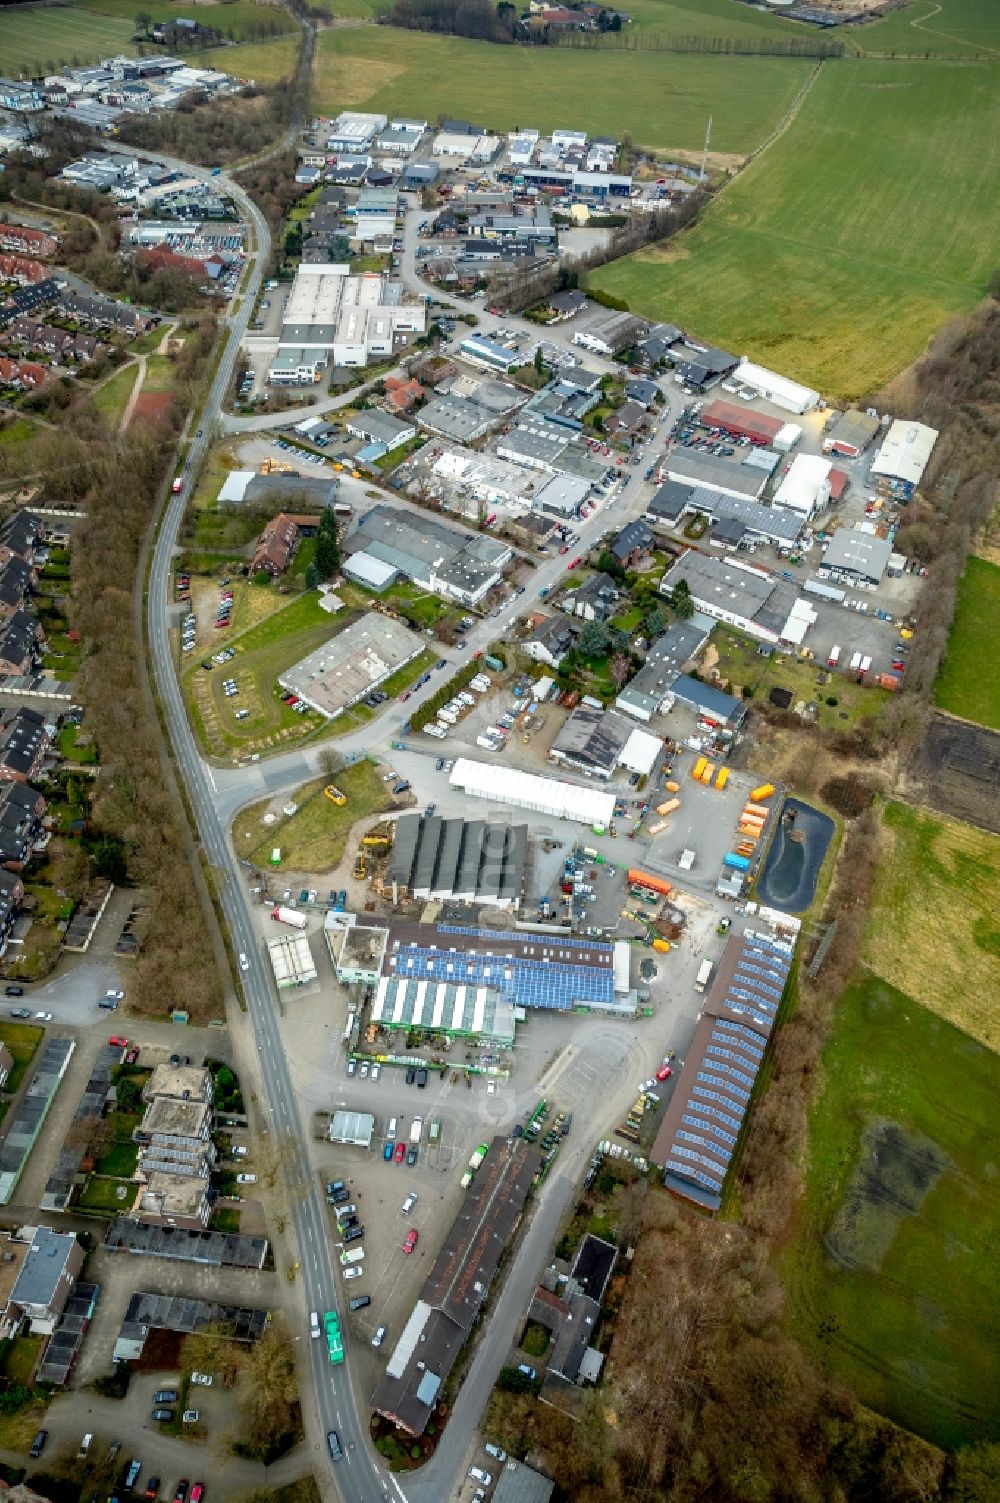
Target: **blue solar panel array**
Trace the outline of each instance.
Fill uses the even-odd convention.
[[[576,1002],[608,1005],[614,1001],[614,972],[611,966],[605,968],[511,955],[479,953],[465,950],[454,951],[405,945],[391,959],[397,977],[492,987],[520,1006],[570,1010]],[[595,946],[560,937],[557,946],[546,944],[550,951],[569,947],[594,950]],[[511,939],[523,946],[528,935],[488,932],[491,940]],[[482,931],[439,925],[440,932],[481,935]]]

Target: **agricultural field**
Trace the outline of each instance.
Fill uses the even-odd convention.
[[[848,46],[865,54],[894,53],[899,55],[1000,56],[1000,12],[994,0],[912,0],[911,4],[869,25],[849,29]]]
[[[308,784],[295,793],[292,800],[299,806],[294,814],[266,824],[264,818],[272,808],[269,800],[247,808],[238,815],[233,825],[233,843],[238,855],[262,867],[269,865],[272,850],[277,846],[282,851],[282,867],[289,871],[320,874],[335,870],[342,860],[350,831],[357,821],[385,810],[390,804],[388,788],[372,763],[361,761],[336,773],[335,784],[348,797],[346,806],[337,806],[323,794],[324,778]]]
[[[1000,732],[1000,682],[996,673],[983,671],[984,645],[992,642],[1000,612],[1000,566],[977,557],[969,556],[960,584],[957,608],[949,636],[947,652],[935,685],[935,701],[941,709]]]
[[[1000,1311],[995,1296],[993,1240],[1000,1208],[1000,1187],[995,1174],[995,1103],[1000,1085],[1000,1059],[908,995],[865,973],[839,999],[823,1061],[823,1090],[811,1113],[806,1192],[794,1237],[780,1259],[792,1328],[828,1375],[853,1390],[863,1403],[948,1449],[995,1436],[1000,1429]]]
[[[923,1004],[992,1049],[1000,1049],[1000,1022],[995,1003],[1000,990],[1000,922],[996,917],[995,896],[1000,887],[1000,837],[909,804],[891,803],[884,810],[881,872],[871,910],[865,960],[874,973],[904,989]]]
[[[0,14],[0,53],[4,73],[13,77],[53,73],[66,66],[83,66],[117,54],[133,55],[136,50],[131,42],[135,27],[127,17],[60,8],[6,7]]]
[[[921,352],[934,329],[981,298],[993,266],[991,221],[1000,173],[1000,88],[993,68],[970,64],[851,61],[825,64],[788,130],[722,194],[698,227],[668,247],[650,247],[595,273],[593,284],[626,300],[633,311],[687,326],[726,348],[744,351],[840,402],[872,392]]]
[[[709,116],[713,115],[712,150],[743,154],[755,148],[777,125],[811,70],[808,61],[773,58],[626,52],[593,53],[552,48],[500,47],[462,39],[358,26],[325,31],[318,38],[313,100],[315,110],[326,114],[353,107],[433,119],[439,114],[473,116],[495,130],[507,130],[527,120],[545,132],[569,120],[592,133],[630,134],[636,143],[652,147],[697,150],[702,145]]]
[[[269,33],[273,24],[279,31],[294,31],[287,14],[268,6],[251,3],[247,0],[228,0],[221,4],[198,4],[193,17],[204,27],[217,28],[230,41]],[[75,10],[118,18],[130,25],[133,33],[142,31],[136,24],[136,16],[151,17],[153,21],[167,21],[172,19],[169,9],[160,11],[145,0],[72,0]],[[176,14],[185,16],[189,13],[179,7]]]
[[[272,84],[290,77],[294,72],[298,49],[298,39],[295,34],[268,42],[252,43],[231,47],[206,49],[197,53],[185,54],[185,60],[196,66],[210,67],[244,80],[252,80],[261,85]]]

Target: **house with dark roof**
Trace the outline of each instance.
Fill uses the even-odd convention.
[[[20,905],[24,897],[24,887],[22,879],[17,873],[0,868],[0,955],[3,954]]]
[[[280,513],[267,523],[257,542],[252,563],[253,571],[265,571],[274,579],[285,572],[291,563],[301,541],[302,533],[297,520],[285,513]],[[319,519],[312,519],[314,527]]]
[[[54,278],[48,278],[41,282],[17,288],[6,297],[0,305],[0,322],[6,323],[16,318],[30,314],[57,302],[60,296],[60,287]]]
[[[17,558],[29,563],[33,560],[34,550],[41,536],[41,529],[37,519],[31,512],[23,508],[13,514],[0,527],[0,566],[5,565],[11,558]]]
[[[570,1279],[561,1294],[557,1294],[542,1286],[537,1289],[528,1310],[529,1319],[543,1326],[551,1335],[551,1345],[545,1359],[547,1376],[578,1386],[583,1386],[595,1369],[599,1372],[602,1359],[588,1369],[584,1365],[587,1352],[593,1345],[601,1312],[599,1303],[578,1289]]]
[[[0,624],[0,674],[16,676],[23,676],[32,670],[38,638],[38,625],[34,617],[23,609],[14,612],[7,621]]]
[[[634,568],[653,548],[655,541],[653,533],[642,519],[636,519],[626,525],[611,544],[611,551],[618,562],[626,569]]]
[[[641,378],[631,378],[625,382],[625,395],[630,401],[638,403],[647,410],[653,406],[659,395],[659,389],[654,382]]]
[[[46,808],[45,799],[38,791],[26,784],[6,782],[0,784],[0,866],[14,872],[22,871],[30,858],[33,846],[42,834],[41,820]]]
[[[16,1306],[30,1322],[32,1333],[51,1334],[58,1318],[73,1290],[83,1266],[84,1251],[75,1234],[57,1232],[45,1225],[35,1229],[31,1244],[10,1295],[10,1305]]]
[[[12,557],[0,566],[0,620],[8,620],[16,613],[24,609],[30,600],[32,589],[36,581],[34,567],[22,557]]]
[[[24,783],[32,781],[40,772],[50,745],[43,718],[37,711],[19,706],[0,728],[0,782],[13,781]]]
[[[733,371],[739,363],[739,358],[719,349],[711,347],[695,350],[689,358],[678,360],[675,366],[675,376],[686,386],[696,390],[702,390]]]
[[[533,625],[521,642],[522,650],[535,661],[557,669],[569,651],[575,644],[578,633],[577,629],[562,616],[541,616],[536,618]]]
[[[613,613],[619,597],[619,590],[608,574],[601,572],[589,576],[576,590],[567,591],[560,603],[562,609],[567,613],[589,621],[607,621]]]
[[[604,420],[604,432],[619,443],[625,442],[631,445],[644,429],[646,421],[645,407],[637,401],[627,400],[617,410]]]
[[[587,297],[585,293],[575,288],[552,294],[546,301],[554,316],[549,322],[560,322],[572,318],[586,307]]]

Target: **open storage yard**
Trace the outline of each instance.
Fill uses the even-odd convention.
[[[949,637],[947,652],[935,685],[935,701],[942,709],[1000,732],[1000,681],[995,671],[984,671],[984,648],[992,639],[1000,613],[1000,566],[971,555],[967,561],[960,585],[956,612]]]
[[[993,263],[989,226],[1000,159],[1000,134],[995,127],[998,96],[996,69],[974,63],[847,61],[824,63],[790,128],[713,204],[701,224],[669,247],[645,249],[594,274],[593,284],[627,301],[633,312],[675,322],[728,349],[753,351],[784,374],[814,386],[832,401],[868,394],[920,353],[933,330],[982,297]]]
[[[1000,1048],[1000,1021],[995,1000],[1000,990],[1000,927],[996,919],[995,897],[1000,885],[1000,838],[927,811],[894,802],[885,808],[883,830],[885,848],[871,916],[866,957],[871,969],[993,1049]]]
[[[824,1090],[812,1112],[806,1197],[794,1238],[781,1262],[795,1329],[831,1377],[849,1385],[864,1403],[943,1446],[957,1446],[996,1434],[1000,1424],[1000,1333],[991,1248],[1000,1207],[1000,1190],[993,1170],[995,1103],[1000,1083],[1000,1059],[909,997],[875,978],[862,977],[838,1001],[823,1063]]]
[[[742,154],[755,148],[775,128],[810,72],[810,62],[799,59],[604,51],[597,53],[559,48],[500,47],[464,39],[371,28],[346,28],[322,32],[318,38],[313,104],[317,110],[329,112],[349,107],[434,119],[438,115],[468,115],[497,130],[513,128],[525,120],[526,100],[531,100],[531,124],[544,131],[560,127],[568,119],[592,134],[631,134],[638,145],[699,150],[710,113],[713,117],[712,150]]]

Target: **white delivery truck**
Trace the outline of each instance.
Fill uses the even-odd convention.
[[[701,963],[695,979],[695,989],[699,992],[704,992],[712,974],[713,964],[711,960],[706,958]]]
[[[361,1246],[340,1252],[340,1258],[341,1264],[345,1266],[363,1261],[365,1254],[365,1249]]]
[[[422,1117],[417,1115],[414,1119],[410,1129],[409,1140],[412,1145],[420,1144],[422,1132]]]
[[[304,930],[307,926],[307,919],[304,914],[288,907],[279,906],[272,910],[271,916],[273,920],[281,922],[300,930]]]

